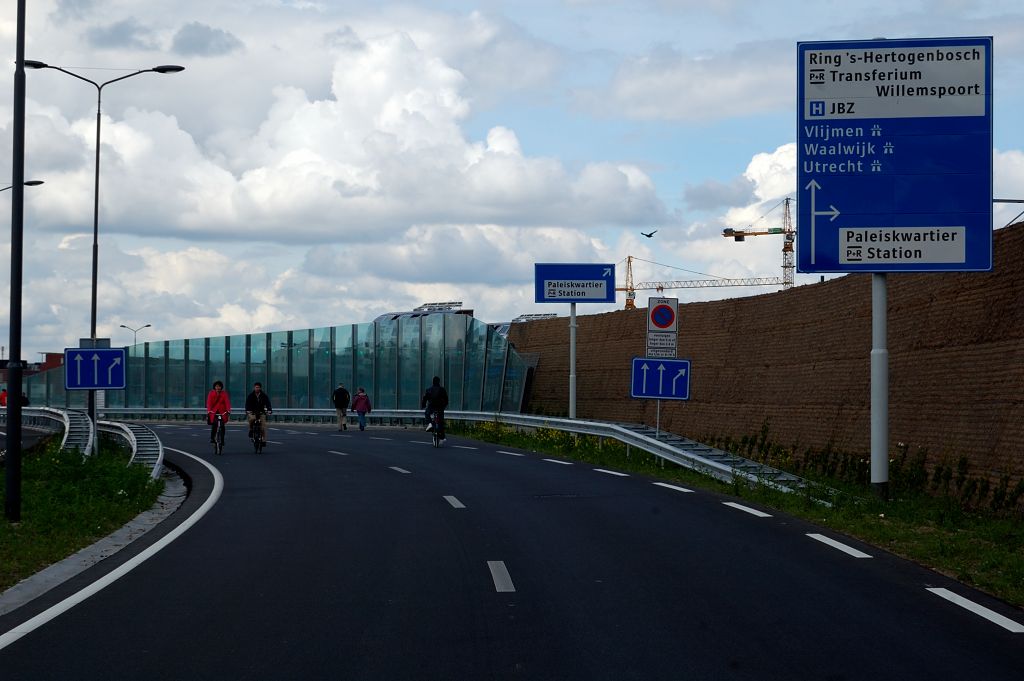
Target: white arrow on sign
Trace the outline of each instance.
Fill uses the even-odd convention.
[[[815,242],[816,222],[816,216],[830,216],[830,222],[835,220],[840,215],[840,211],[832,204],[829,206],[831,210],[827,211],[818,211],[816,208],[816,191],[822,188],[816,180],[812,179],[804,188],[810,190],[811,196],[811,264],[815,264],[816,252]]]
[[[81,374],[81,362],[83,358],[79,352],[74,356],[74,360],[76,364],[76,373],[77,379],[76,384],[80,385],[82,383]]]
[[[675,395],[677,394],[676,389],[676,383],[679,378],[686,375],[686,369],[681,367],[678,371],[677,375],[673,378],[672,383],[672,394]]]
[[[93,383],[94,385],[99,383],[99,364],[100,356],[94,353],[91,359],[92,359],[94,367],[94,372]]]
[[[641,369],[643,373],[642,386],[641,394],[646,394],[646,386],[648,366],[646,363],[641,365]]]
[[[115,367],[121,364],[121,356],[115,356],[112,363],[108,369],[108,378],[107,385],[112,385],[113,383],[112,375]]]
[[[604,268],[603,273],[603,277],[608,277],[612,276],[612,268]]]
[[[663,382],[665,367],[664,363],[658,366],[659,376],[659,387],[658,394],[664,394],[663,386]]]

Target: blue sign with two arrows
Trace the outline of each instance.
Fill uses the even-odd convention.
[[[126,388],[126,352],[124,348],[66,348],[64,352],[65,382],[65,390],[93,390],[112,389],[117,390]]]
[[[635,357],[632,362],[631,397],[640,398],[689,400],[690,360],[658,359]]]

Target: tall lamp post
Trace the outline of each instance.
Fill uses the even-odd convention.
[[[91,314],[90,336],[94,345],[97,337],[97,299],[98,277],[98,226],[99,204],[100,153],[101,127],[101,109],[102,91],[105,86],[145,73],[169,74],[183,71],[185,67],[177,65],[163,65],[141,70],[100,83],[84,77],[58,66],[53,66],[41,61],[24,60],[24,67],[34,69],[53,69],[90,84],[96,88],[97,94],[96,132],[94,186],[94,199],[92,263]],[[95,390],[88,390],[88,410],[91,420],[95,425],[96,417]]]
[[[133,328],[123,324],[119,324],[119,328],[124,328],[128,330],[133,332],[133,346],[137,344],[137,334],[140,330],[151,327],[151,324],[148,323],[138,328]]]

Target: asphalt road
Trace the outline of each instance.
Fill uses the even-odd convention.
[[[189,499],[171,519],[123,551],[0,620],[0,673],[4,679],[519,679],[752,679],[1016,679],[1024,665],[1024,632],[1022,612],[944,577],[828,531],[722,496],[655,485],[655,481],[454,437],[439,451],[417,430],[377,429],[341,433],[321,427],[272,428],[268,450],[256,457],[245,442],[243,425],[231,424],[224,456],[209,453],[206,428],[196,425],[155,427],[173,459],[193,481]],[[23,624],[146,551],[155,553],[119,579],[36,629]],[[952,593],[990,610],[987,618],[948,600]],[[209,505],[220,487],[213,471],[186,451],[213,465],[223,478],[223,492]]]

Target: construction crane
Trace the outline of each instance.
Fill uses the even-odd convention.
[[[625,286],[616,288],[617,291],[626,291],[625,310],[635,310],[636,290],[649,290],[661,292],[667,289],[684,288],[703,288],[729,286],[769,286],[783,284],[783,278],[777,277],[747,278],[719,278],[699,280],[658,281],[644,282],[634,285],[632,265],[634,259],[643,260],[630,255],[626,259],[626,281]]]
[[[795,230],[793,225],[790,205],[792,200],[789,196],[781,202],[784,207],[782,227],[758,231],[752,229],[742,230],[727,228],[723,230],[723,237],[732,238],[738,242],[744,241],[746,236],[756,236],[782,234],[784,238],[782,250],[783,259],[782,266],[783,275],[782,280],[783,289],[787,290],[794,286],[794,272],[795,268],[794,257]],[[777,206],[769,211],[765,215],[774,211]]]

